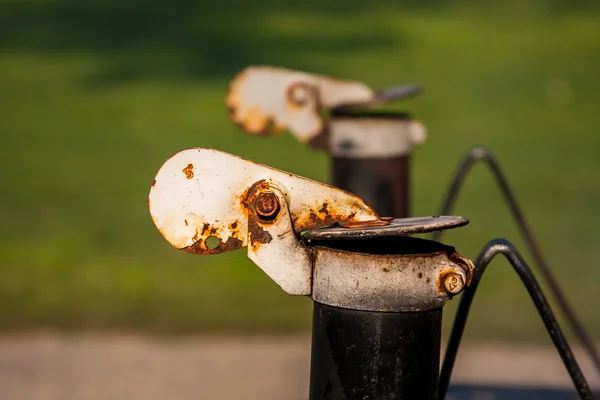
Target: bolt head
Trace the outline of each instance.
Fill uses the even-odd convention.
[[[301,82],[290,86],[287,90],[288,103],[296,107],[305,107],[315,102],[315,94],[314,90],[312,86],[306,83]]]
[[[453,273],[449,273],[444,278],[444,286],[447,293],[453,295],[459,294],[463,290],[465,283],[463,277],[459,274]]]
[[[277,215],[279,211],[280,207],[279,202],[277,197],[274,193],[268,192],[259,194],[254,202],[254,207],[257,215],[263,219],[268,219],[266,220],[274,219]]]

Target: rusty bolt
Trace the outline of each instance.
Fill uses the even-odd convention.
[[[445,289],[448,294],[455,295],[459,293],[463,290],[465,283],[463,278],[460,274],[454,273],[450,273],[445,276],[443,281]]]
[[[292,104],[297,107],[304,107],[310,103],[314,102],[313,98],[315,95],[313,87],[307,83],[300,82],[292,85],[287,89],[287,93],[288,101]]]
[[[257,214],[260,218],[270,220],[275,218],[279,211],[280,207],[279,202],[275,194],[270,192],[266,192],[258,195],[254,203],[254,207]]]

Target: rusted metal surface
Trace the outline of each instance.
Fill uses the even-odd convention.
[[[247,246],[249,205],[255,200],[253,196],[260,190],[274,186],[284,191],[293,223],[293,232],[299,232],[337,223],[356,223],[368,221],[380,221],[378,214],[360,198],[337,188],[291,174],[216,150],[198,148],[181,151],[169,159],[160,169],[155,178],[149,194],[149,207],[153,221],[166,240],[176,248],[195,254],[215,254]],[[210,237],[213,244],[207,243]]]
[[[359,82],[338,80],[323,76],[285,69],[266,66],[253,66],[247,68],[237,75],[230,85],[226,101],[232,120],[248,133],[256,135],[271,135],[288,129],[301,141],[306,143],[324,130],[324,122],[320,114],[321,108],[330,109],[340,104],[370,101],[375,94],[370,88]]]
[[[421,90],[419,85],[408,85],[389,88],[376,92],[361,82],[336,79],[321,75],[268,66],[250,66],[237,75],[230,85],[226,101],[231,119],[245,131],[254,135],[273,135],[288,129],[300,141],[318,148],[327,147],[328,135],[331,130],[331,125],[323,116],[326,111],[343,112],[352,111],[356,109],[375,106],[416,95]],[[416,125],[411,128],[417,135],[424,130]]]
[[[312,286],[312,251],[299,240],[295,233],[289,207],[283,192],[276,187],[262,184],[257,187],[254,196],[258,199],[262,197],[274,197],[280,211],[267,221],[258,214],[256,208],[250,208],[248,215],[248,228],[249,234],[248,257],[288,294],[295,295],[310,295]]]
[[[443,279],[444,287],[447,293],[454,295],[458,294],[464,289],[465,283],[461,275],[454,273],[447,274]]]
[[[390,221],[386,219],[382,219],[378,220],[366,221],[353,222],[349,221],[348,223],[343,221],[338,223],[341,227],[348,229],[360,229],[365,228],[380,227],[389,225]]]
[[[368,238],[392,236],[404,236],[460,227],[469,224],[468,219],[457,216],[433,216],[431,217],[418,217],[394,219],[384,226],[373,226],[359,227],[355,226],[354,229],[348,229],[342,226],[327,227],[308,231],[303,234],[307,239],[324,240],[332,240],[351,239]]]
[[[277,197],[273,193],[267,192],[268,193],[263,193],[255,199],[254,204],[255,209],[257,214],[263,219],[273,219],[277,214],[279,210],[280,206]]]
[[[312,298],[317,302],[333,306],[358,310],[396,312],[429,310],[441,307],[450,297],[459,293],[470,279],[473,267],[471,262],[456,253],[454,248],[431,241],[421,239],[400,237],[388,239],[385,246],[377,249],[369,244],[362,244],[355,240],[347,240],[337,248],[326,246],[327,243],[341,243],[337,242],[320,243],[315,248]],[[452,285],[452,291],[448,291],[445,285]]]
[[[415,147],[425,141],[427,135],[425,126],[405,113],[393,113],[371,112],[366,109],[417,95],[422,88],[418,85],[405,85],[374,91],[361,82],[337,80],[324,76],[286,69],[266,66],[253,66],[242,71],[231,83],[227,98],[227,103],[232,120],[248,133],[258,135],[269,135],[288,130],[300,141],[313,148],[327,151],[333,158],[333,182],[335,186],[353,193],[366,200],[380,214],[407,218],[409,210],[409,193],[410,165],[408,157]]]
[[[319,289],[315,299],[326,304],[362,309],[385,310],[423,309],[439,305],[458,290],[452,282],[449,274],[457,274],[468,284],[471,272],[470,262],[439,243],[407,238],[393,238],[399,241],[381,252],[381,246],[389,245],[389,237],[461,226],[469,222],[462,217],[433,217],[406,219],[381,218],[359,197],[330,186],[303,178],[215,150],[198,148],[183,151],[170,158],[160,169],[150,190],[149,206],[152,219],[163,236],[176,248],[195,254],[215,254],[248,246],[248,256],[290,295],[311,295],[313,280]],[[393,300],[393,288],[411,294]],[[342,242],[351,246],[350,250],[334,247]],[[312,239],[310,246],[299,236],[304,231],[304,238]],[[334,240],[323,246],[323,239],[342,239],[349,240]],[[433,253],[442,258],[436,261],[429,260]],[[406,240],[415,246],[406,250]],[[338,225],[342,227],[321,228],[328,225]],[[429,295],[428,303],[423,299]]]

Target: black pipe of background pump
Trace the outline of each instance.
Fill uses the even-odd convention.
[[[357,195],[362,198],[382,216],[392,216],[400,218],[409,216],[410,202],[410,155],[403,155],[394,157],[379,158],[356,159],[345,157],[332,157],[332,177],[333,185]]]
[[[363,157],[355,157],[347,155],[342,156],[331,154],[331,175],[332,185],[352,193],[360,197],[373,207],[378,214],[382,216],[399,218],[410,217],[410,188],[411,162],[410,151],[405,154]],[[405,113],[379,113],[357,112],[349,113],[337,111],[333,113],[330,125],[341,119],[353,119],[368,118],[372,119],[406,121],[410,120],[410,116]],[[398,135],[403,135],[407,133],[398,131]],[[368,137],[369,132],[363,134]]]

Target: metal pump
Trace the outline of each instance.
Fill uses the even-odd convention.
[[[341,80],[319,75],[268,66],[253,66],[246,69],[235,77],[230,86],[226,101],[232,120],[249,134],[267,136],[289,130],[299,141],[317,149],[325,150],[332,158],[332,181],[335,186],[356,194],[371,204],[380,213],[405,218],[409,213],[410,155],[415,147],[426,140],[426,130],[424,125],[406,113],[372,112],[373,108],[417,95],[421,90],[420,86],[412,84],[375,91],[361,82]]]
[[[464,226],[469,222],[465,218],[448,216],[398,219],[380,216],[359,197],[334,187],[278,170],[216,150],[196,148],[179,152],[164,163],[154,179],[149,197],[149,206],[152,219],[165,239],[176,248],[194,254],[215,254],[246,247],[248,257],[288,294],[310,296],[314,301],[314,312],[310,396],[310,400],[384,398],[390,393],[398,393],[401,398],[437,399],[442,308],[446,301],[469,285],[473,275],[473,263],[450,247],[437,242],[412,237],[408,235]]]
[[[197,148],[183,151],[170,158],[161,168],[153,181],[149,198],[150,210],[154,223],[168,242],[178,249],[195,254],[215,254],[246,247],[250,258],[290,295],[310,295],[314,293],[312,285],[322,277],[313,281],[313,270],[320,260],[315,260],[315,252],[310,245],[311,240],[317,241],[400,236],[462,226],[469,222],[462,217],[434,217],[399,219],[381,217],[359,197],[331,186],[272,168],[216,150]],[[472,263],[455,252],[448,252],[441,260],[437,269],[426,272],[431,275],[426,278],[432,292],[436,292],[437,274],[460,276],[449,295],[457,294],[470,279]],[[440,297],[448,297],[448,293],[441,293]]]

